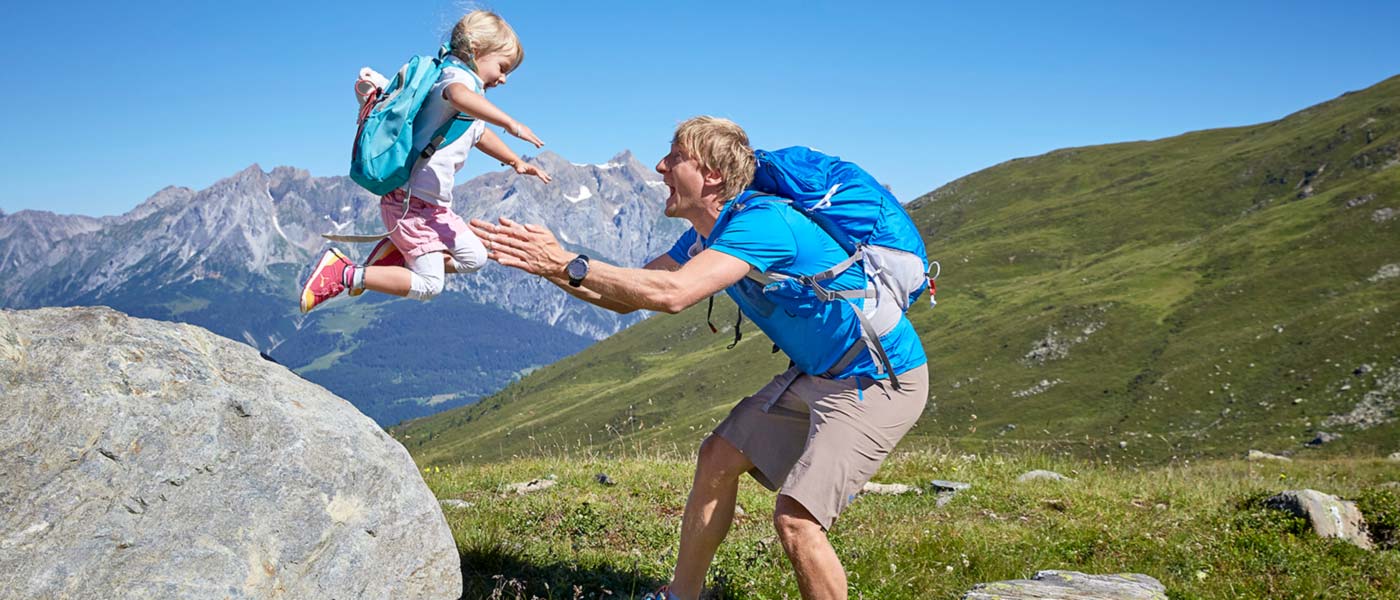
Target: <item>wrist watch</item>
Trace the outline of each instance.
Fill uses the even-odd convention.
[[[580,287],[583,280],[587,275],[589,271],[589,257],[580,253],[566,265],[566,273],[569,278],[568,284],[573,287]]]

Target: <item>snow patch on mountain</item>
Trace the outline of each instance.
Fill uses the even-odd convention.
[[[594,196],[587,186],[579,186],[579,192],[577,196],[571,196],[567,194],[564,195],[564,199],[572,203],[577,203],[590,198]]]

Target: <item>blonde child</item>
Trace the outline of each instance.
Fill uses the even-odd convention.
[[[547,184],[551,177],[537,166],[520,159],[485,123],[491,123],[538,148],[544,144],[532,131],[484,98],[485,90],[506,83],[508,75],[520,66],[525,52],[510,24],[491,11],[475,10],[463,17],[452,30],[449,60],[415,120],[415,146],[422,147],[438,128],[462,112],[476,120],[463,136],[441,148],[415,168],[407,186],[380,198],[381,217],[391,233],[372,250],[364,265],[357,265],[333,247],[323,254],[302,289],[300,302],[303,313],[347,290],[354,296],[366,289],[428,301],[442,291],[446,272],[469,273],[481,269],[488,259],[484,245],[451,208],[453,183],[472,146],[511,167],[519,174],[534,176]]]

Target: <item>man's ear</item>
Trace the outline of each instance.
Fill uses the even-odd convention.
[[[703,184],[707,186],[721,186],[724,182],[724,177],[718,170],[705,168],[702,172]]]

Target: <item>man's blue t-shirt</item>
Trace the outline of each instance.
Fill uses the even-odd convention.
[[[743,312],[805,373],[843,378],[855,377],[886,378],[889,374],[877,374],[878,363],[867,348],[839,373],[827,373],[860,337],[861,328],[853,306],[845,300],[820,301],[809,288],[765,293],[763,285],[745,277],[725,290]],[[742,197],[725,205],[709,239],[700,238],[701,246],[738,258],[760,271],[796,276],[820,273],[847,258],[846,252],[818,225],[782,201],[770,198],[747,200]],[[921,342],[909,319],[902,317],[894,329],[880,338],[896,375],[927,362]],[[858,264],[824,285],[831,290],[865,289],[866,276]],[[686,231],[666,254],[678,263],[686,263],[699,235],[693,228]]]

